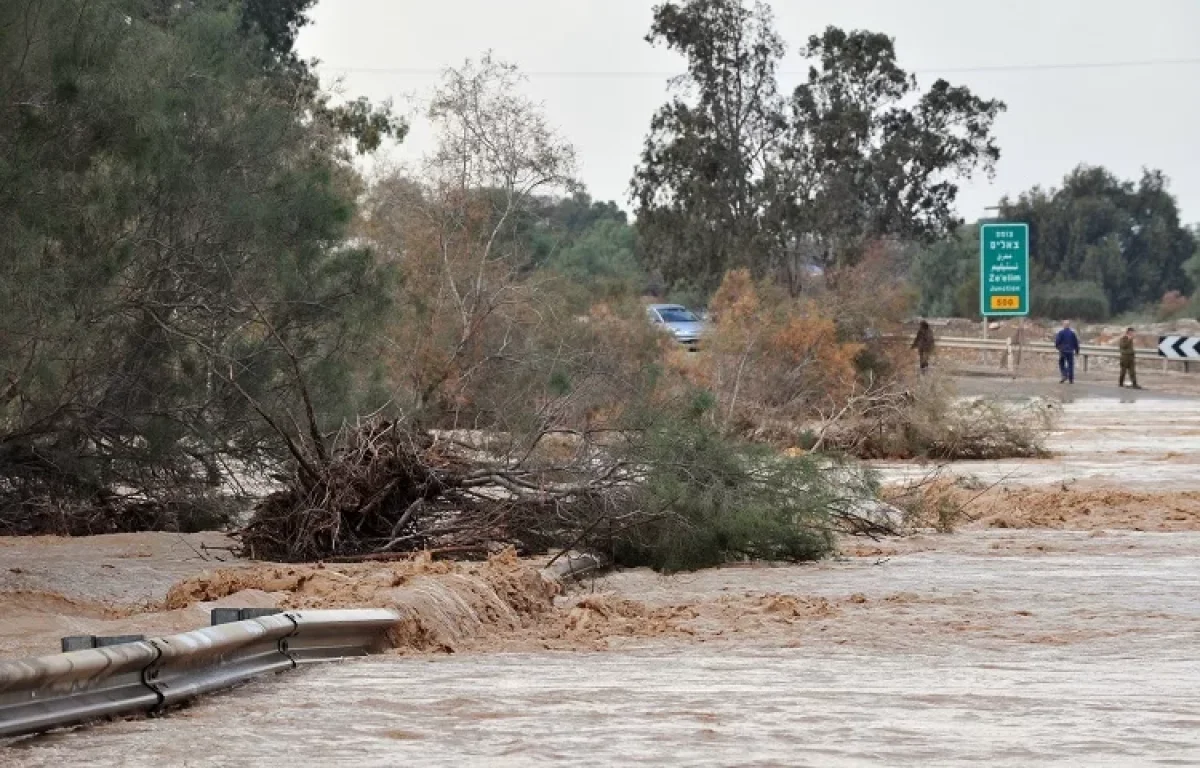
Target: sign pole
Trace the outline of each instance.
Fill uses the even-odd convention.
[[[1021,317],[1019,321],[1017,335],[1017,344],[1015,354],[1016,356],[1015,361],[1017,370],[1019,369],[1022,359],[1024,326],[1026,317]]]

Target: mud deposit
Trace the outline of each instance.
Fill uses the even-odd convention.
[[[948,499],[962,507],[965,531],[980,527],[1001,528],[1047,528],[1082,531],[1125,530],[1159,532],[1200,531],[1200,491],[1150,491],[1086,488],[1011,488],[997,487],[982,492],[960,488],[945,488]]]
[[[224,601],[168,611],[161,606],[169,588],[177,581],[216,566],[236,566],[228,549],[234,542],[219,533],[194,534],[140,533],[74,538],[50,537],[0,537],[0,658],[57,653],[61,636],[76,634],[167,634],[207,625],[209,606],[230,604]],[[232,604],[261,607],[274,603],[265,595],[245,594]]]

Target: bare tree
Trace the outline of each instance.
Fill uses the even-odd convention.
[[[574,188],[574,151],[549,125],[540,107],[519,92],[521,79],[514,67],[489,57],[446,72],[427,112],[437,132],[437,148],[425,158],[415,179],[394,174],[377,183],[369,196],[364,233],[397,261],[404,278],[400,309],[389,332],[389,354],[402,356],[407,389],[400,401],[416,411],[449,410],[491,365],[512,351],[526,326],[547,322],[546,314],[537,308],[537,282],[525,279],[530,261],[526,239],[518,231],[529,222],[537,196],[566,192]]]

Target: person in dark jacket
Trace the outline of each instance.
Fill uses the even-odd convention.
[[[927,321],[921,320],[912,348],[918,351],[920,369],[923,374],[929,366],[930,358],[933,352],[935,344],[934,335]]]
[[[1134,344],[1134,328],[1127,328],[1119,343],[1120,355],[1120,364],[1119,387],[1123,387],[1127,372],[1133,389],[1141,389],[1137,382],[1136,371],[1136,356]]]
[[[1074,383],[1074,358],[1079,352],[1080,346],[1078,337],[1071,328],[1069,320],[1064,320],[1062,328],[1055,336],[1055,346],[1059,353],[1059,366],[1061,377],[1060,383]]]

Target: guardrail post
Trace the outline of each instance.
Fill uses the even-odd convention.
[[[1164,357],[1162,361],[1162,368],[1163,372],[1169,372],[1169,359]]]
[[[1083,364],[1082,367],[1082,371],[1086,373],[1089,369],[1089,357],[1086,353],[1082,355],[1082,360]]]
[[[1009,372],[1013,372],[1015,368],[1012,343],[1011,339],[1007,339],[1005,346],[1005,361],[1006,367]]]

